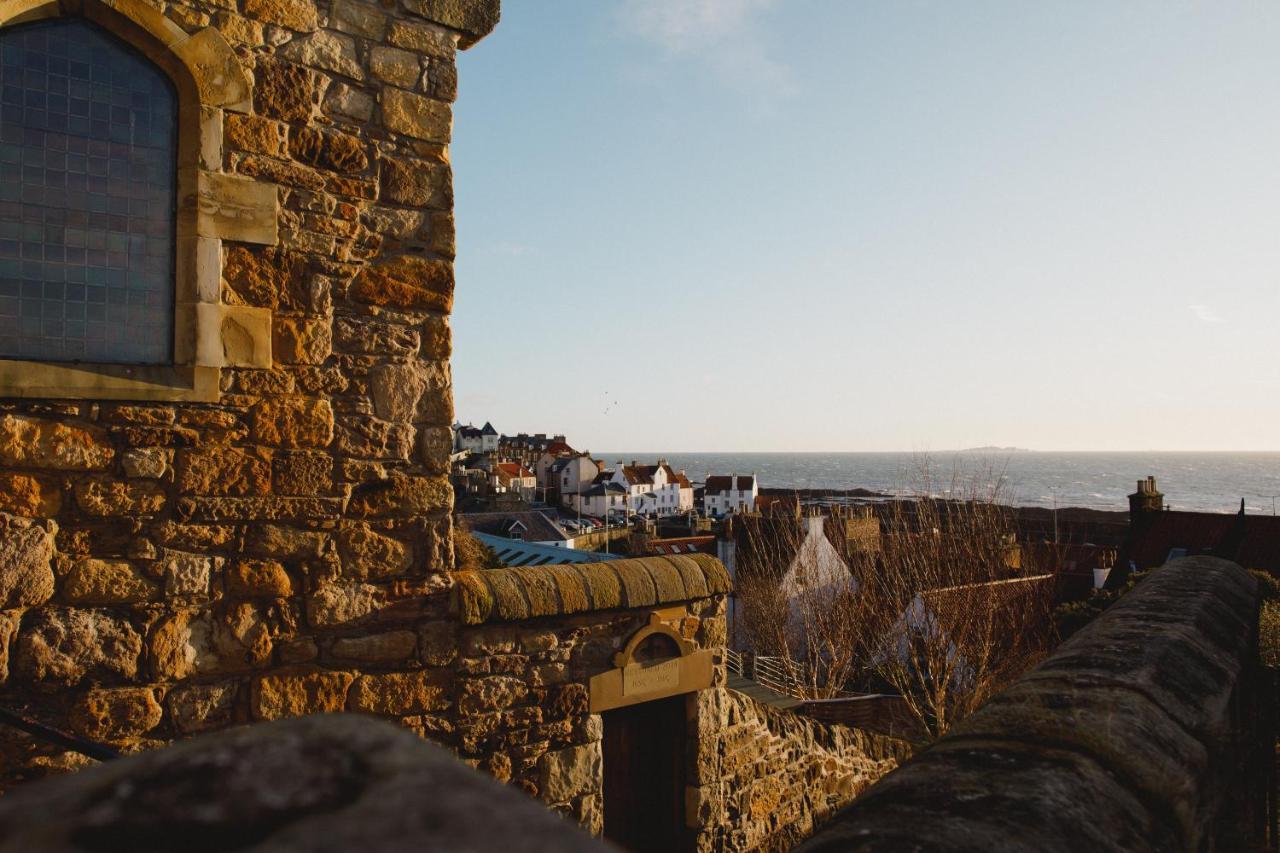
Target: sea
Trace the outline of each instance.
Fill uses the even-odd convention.
[[[1153,475],[1172,509],[1217,512],[1237,512],[1243,497],[1247,513],[1274,514],[1280,501],[1280,452],[1055,452],[980,450],[928,454],[882,452],[874,453],[751,453],[613,452],[595,455],[610,465],[619,460],[649,462],[661,458],[699,484],[710,474],[756,474],[761,487],[795,488],[864,489],[890,495],[944,494],[977,488],[984,493],[997,486],[1001,500],[1010,504],[1061,508],[1070,507],[1128,511],[1127,497],[1139,480]]]

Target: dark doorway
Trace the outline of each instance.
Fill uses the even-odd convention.
[[[628,851],[676,851],[684,849],[686,835],[684,814],[686,729],[686,697],[682,695],[605,712],[603,744],[604,837]]]

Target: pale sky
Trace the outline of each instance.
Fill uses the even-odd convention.
[[[829,0],[505,0],[496,32],[462,56],[453,148],[459,240],[454,373],[458,417],[509,432],[564,432],[577,447],[702,451],[930,450],[1009,444],[1041,450],[1280,450],[1280,2],[940,2]]]

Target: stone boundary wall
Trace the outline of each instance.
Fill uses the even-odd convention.
[[[842,850],[1183,851],[1251,849],[1262,828],[1258,800],[1267,794],[1274,733],[1264,724],[1273,695],[1264,697],[1257,658],[1258,594],[1256,580],[1234,563],[1207,557],[1178,559],[1159,569],[1037,667],[916,758],[875,785],[800,849],[808,851]]]
[[[828,724],[769,707],[729,688],[715,688],[701,692],[690,700],[696,722],[690,733],[693,783],[687,790],[686,815],[691,825],[698,825],[694,848],[701,851],[787,850],[911,754],[906,743],[840,725]]]

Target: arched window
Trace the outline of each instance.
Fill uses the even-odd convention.
[[[134,49],[89,21],[77,18],[57,18],[0,30],[0,358],[128,364],[163,364],[172,362],[174,331],[174,278],[177,159],[177,96],[167,76]]]

